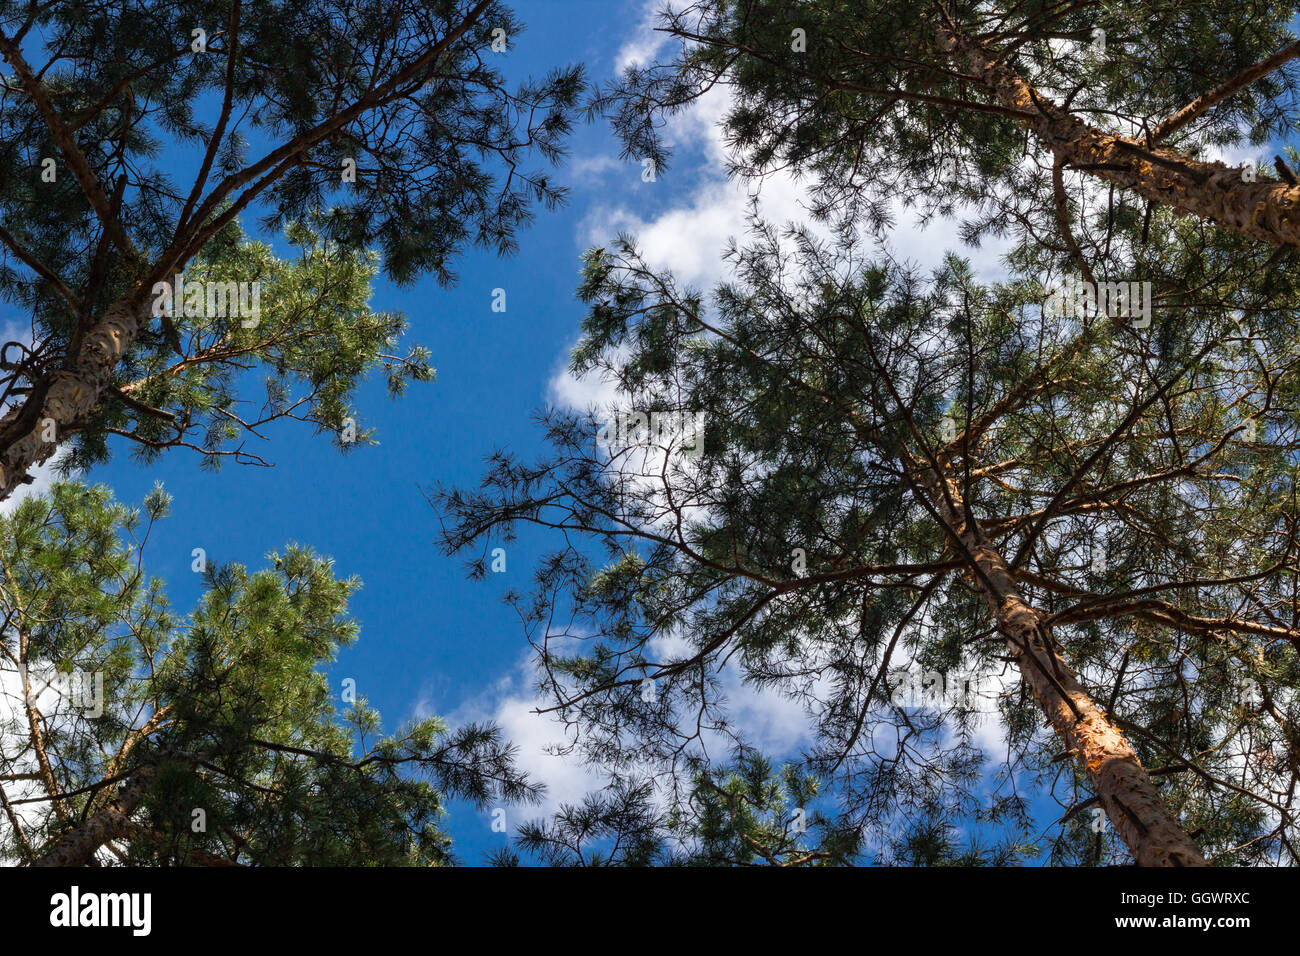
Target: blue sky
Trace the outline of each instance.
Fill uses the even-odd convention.
[[[423,493],[436,482],[476,485],[490,451],[506,447],[527,459],[542,450],[530,416],[549,402],[585,403],[595,393],[562,375],[584,311],[575,296],[581,251],[624,230],[637,233],[650,260],[674,268],[681,278],[703,285],[720,274],[719,254],[728,236],[740,232],[746,188],[726,181],[715,120],[723,102],[713,98],[672,127],[677,149],[674,168],[651,183],[642,182],[640,165],[618,162],[618,146],[605,125],[579,127],[560,177],[573,188],[568,204],[557,212],[540,211],[535,225],[521,233],[519,253],[508,260],[473,250],[458,261],[459,282],[448,290],[427,279],[403,290],[377,279],[373,307],[404,312],[412,325],[409,340],[428,346],[439,377],[392,403],[377,379],[360,390],[358,409],[381,443],[345,457],[308,427],[290,422],[270,430],[271,442],[254,450],[275,463],[274,469],[228,465],[218,473],[203,472],[195,455],[179,449],[147,469],[132,462],[125,442],[116,443],[114,460],[85,477],[111,486],[121,500],[136,503],[159,480],[174,497],[172,516],[155,530],[147,553],[152,572],[165,580],[174,605],[187,610],[199,595],[201,578],[190,570],[192,548],[204,547],[209,561],[263,565],[266,553],[297,541],[334,558],[338,575],[357,575],[364,585],[351,604],[362,638],[330,670],[335,687],[346,677],[383,714],[386,730],[433,712],[452,721],[496,718],[523,749],[520,760],[551,788],[550,802],[578,798],[592,780],[577,766],[542,756],[541,747],[561,733],[530,713],[523,628],[500,597],[510,587],[525,588],[544,542],[526,531],[507,553],[507,572],[470,583],[459,560],[442,557],[433,547],[438,522]],[[633,57],[651,55],[655,44],[645,0],[520,1],[515,6],[529,31],[513,41],[506,72],[515,77],[541,73],[561,61],[585,63],[593,80],[607,81]],[[770,699],[741,702],[749,728],[776,753],[798,750],[804,722],[791,705]],[[461,859],[476,863],[503,838],[490,830],[490,816],[455,804],[448,824]],[[891,243],[897,253],[926,265],[957,244],[954,229],[941,224],[922,234],[904,221]],[[762,187],[763,212],[777,220],[799,217],[797,183],[776,177]],[[972,254],[977,267],[995,268],[997,248]],[[496,287],[507,292],[507,311],[491,311]],[[509,810],[511,829],[524,814]]]

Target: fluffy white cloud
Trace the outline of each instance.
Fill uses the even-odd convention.
[[[634,66],[645,66],[655,61],[667,46],[669,41],[667,35],[655,30],[659,19],[659,13],[664,7],[662,0],[651,0],[643,5],[641,16],[632,36],[625,40],[619,48],[614,60],[614,73],[619,76],[628,68]]]
[[[500,726],[505,737],[518,747],[517,766],[535,781],[547,785],[542,805],[514,811],[522,817],[549,815],[562,805],[579,803],[586,793],[600,789],[603,781],[574,754],[556,754],[556,749],[572,742],[571,734],[554,716],[536,712],[549,704],[533,690],[535,671],[531,654],[525,654],[493,684],[445,715],[430,694],[423,695],[415,707],[415,717],[422,720],[435,713],[443,716],[451,728],[473,722],[491,722]]]
[[[486,689],[445,715],[450,727],[472,722],[491,722],[500,726],[505,737],[518,747],[517,765],[535,780],[546,784],[547,790],[541,805],[520,812],[525,817],[548,815],[564,804],[579,804],[584,795],[599,790],[607,782],[598,771],[584,764],[579,754],[557,752],[573,742],[573,728],[568,728],[553,714],[539,713],[554,702],[538,694],[534,687],[536,671],[531,654],[521,656],[514,667]],[[792,756],[812,739],[812,724],[802,705],[774,691],[744,686],[739,667],[729,664],[719,676],[728,701],[728,713],[745,732],[748,743],[773,756]],[[420,719],[439,712],[436,702],[427,694],[417,704],[415,716]],[[727,748],[723,739],[712,735],[703,742],[715,757],[725,757]],[[667,639],[651,642],[655,653],[666,653],[676,641]]]

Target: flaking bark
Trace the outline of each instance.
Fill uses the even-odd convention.
[[[1192,159],[1175,152],[1146,146],[1143,142],[1098,130],[1069,113],[1031,87],[1018,73],[963,33],[950,21],[937,29],[938,42],[947,53],[967,65],[982,87],[1001,105],[1031,115],[1023,121],[1060,165],[1082,171],[1184,214],[1194,215],[1244,236],[1282,246],[1300,245],[1300,186],[1272,181],[1247,182],[1242,168]]]
[[[1087,692],[1052,643],[1040,612],[1025,599],[1004,557],[984,540],[975,522],[967,520],[959,489],[950,479],[943,486],[933,468],[922,465],[921,478],[937,511],[978,569],[977,582],[1028,687],[1064,745],[1086,771],[1099,800],[1114,827],[1140,866],[1207,866],[1200,850],[1171,812],[1128,741]]]
[[[113,802],[78,826],[64,834],[34,862],[33,866],[50,867],[86,866],[93,858],[95,853],[108,842],[131,834],[135,827],[131,817],[145,797],[152,775],[152,767],[144,766],[132,776]]]
[[[6,498],[20,485],[29,480],[28,471],[49,458],[71,429],[80,425],[89,418],[109,387],[114,368],[133,346],[142,329],[144,304],[127,298],[112,304],[86,334],[74,367],[53,372],[37,413],[23,418],[27,403],[20,403],[0,419],[0,434],[7,439],[0,457],[0,500]],[[19,434],[10,434],[17,427]]]

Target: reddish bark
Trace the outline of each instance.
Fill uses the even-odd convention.
[[[1026,684],[1069,753],[1076,758],[1087,773],[1100,802],[1115,829],[1141,866],[1207,866],[1199,849],[1169,809],[1123,733],[1108,719],[1051,642],[1041,613],[1025,599],[1004,557],[984,539],[975,521],[967,519],[959,490],[953,481],[938,478],[933,468],[919,462],[921,479],[937,512],[978,570],[977,583],[1006,640]]]
[[[942,49],[967,65],[982,87],[1002,106],[1031,114],[1024,122],[1059,165],[1080,170],[1096,178],[1130,190],[1151,201],[1183,213],[1206,219],[1241,235],[1279,245],[1300,245],[1300,186],[1273,181],[1246,181],[1242,168],[1192,159],[1173,151],[1148,147],[1140,140],[1120,136],[1095,129],[1042,95],[995,55],[965,35],[950,20],[936,32]]]
[[[130,817],[144,799],[152,776],[152,767],[142,767],[130,779],[112,803],[92,815],[83,823],[59,837],[32,865],[46,867],[88,866],[98,850],[110,841],[129,835],[135,826]]]

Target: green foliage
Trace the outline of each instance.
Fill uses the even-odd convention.
[[[365,375],[382,370],[395,397],[412,381],[430,381],[429,353],[419,346],[395,351],[406,320],[368,308],[370,281],[381,272],[400,284],[431,274],[441,285],[455,282],[454,260],[469,246],[509,254],[539,205],[553,208],[566,194],[548,169],[561,158],[585,85],[581,66],[558,67],[539,79],[508,86],[491,46],[497,29],[515,44],[525,27],[504,4],[458,0],[184,0],[180,4],[63,2],[36,6],[0,1],[0,44],[12,81],[0,111],[0,295],[31,318],[0,356],[0,402],[8,411],[0,432],[0,457],[19,474],[45,458],[13,449],[46,416],[58,421],[57,442],[75,445],[67,469],[83,469],[108,458],[110,435],[127,436],[145,462],[170,446],[194,448],[210,468],[226,459],[265,465],[246,442],[278,417],[302,418],[349,449],[374,440],[349,404]],[[228,281],[262,283],[262,321],[178,313],[171,321],[152,307],[155,284],[172,282],[177,274],[212,285]],[[53,381],[72,369],[93,397],[92,408],[60,413],[43,406]],[[86,348],[121,309],[139,324],[120,333],[125,354],[103,357]],[[263,243],[245,240],[236,217],[255,211],[264,237],[285,233],[297,257],[283,262]],[[264,396],[241,394],[257,371]]]
[[[373,373],[383,374],[390,397],[400,397],[411,382],[433,382],[428,350],[418,345],[394,349],[409,327],[403,315],[370,310],[371,284],[379,268],[376,254],[349,251],[327,241],[306,224],[293,224],[285,233],[298,254],[289,260],[276,257],[268,244],[247,240],[234,222],[221,231],[182,276],[183,288],[197,282],[199,290],[241,283],[246,303],[253,283],[257,286],[257,314],[251,319],[231,308],[226,315],[188,314],[179,298],[168,331],[148,338],[116,370],[114,390],[97,419],[76,435],[60,465],[69,474],[108,459],[110,435],[129,437],[140,462],[152,462],[168,448],[185,447],[200,453],[204,467],[217,468],[228,458],[240,463],[266,464],[261,457],[247,450],[247,438],[261,436],[268,425],[286,418],[310,423],[345,453],[377,441],[354,406],[355,390]]]
[[[539,790],[513,767],[512,751],[495,727],[476,724],[452,731],[434,717],[385,735],[378,714],[361,699],[344,708],[325,671],[340,649],[354,642],[359,628],[347,615],[347,601],[360,582],[335,577],[331,562],[298,545],[268,557],[269,567],[252,573],[240,565],[208,566],[203,597],[191,613],[181,618],[168,605],[161,582],[144,572],[142,551],[153,523],[165,517],[169,498],[158,487],[138,510],[113,501],[106,488],[56,484],[47,497],[28,498],[0,522],[0,599],[6,623],[1,640],[10,700],[0,774],[38,773],[20,820],[4,828],[2,855],[13,860],[31,859],[105,810],[119,783],[147,778],[148,787],[132,827],[98,851],[131,865],[206,863],[214,857],[247,865],[441,865],[453,860],[442,820],[447,794],[476,802],[534,800]],[[45,681],[52,670],[96,675],[104,681],[99,715],[80,697],[8,683],[23,673]]]
[[[1154,241],[1135,256],[1165,296],[1148,334],[1111,319],[1055,316],[1043,308],[1045,279],[1029,267],[991,285],[953,256],[930,276],[869,252],[850,232],[829,243],[806,230],[753,222],[750,241],[729,253],[730,278],[706,295],[651,267],[626,238],[588,255],[580,293],[590,310],[571,370],[615,383],[621,409],[705,413],[704,452],[690,457],[660,438],[608,449],[592,443],[600,414],[547,413],[551,455],[532,465],[498,454],[480,492],[443,489],[435,501],[448,517],[446,551],[480,547],[524,521],[559,530],[566,542],[540,564],[535,594],[515,602],[545,660],[544,681],[561,713],[582,727],[579,749],[600,766],[673,768],[681,753],[751,731],[730,714],[722,672],[804,703],[817,726],[805,766],[831,786],[838,825],[863,833],[912,834],[885,855],[897,861],[1013,862],[1034,850],[1026,778],[1061,801],[1063,819],[1047,851],[1053,859],[1112,863],[1123,851],[1112,834],[1072,845],[1091,784],[1044,731],[1042,712],[1018,680],[974,576],[963,565],[914,476],[917,460],[941,460],[1032,603],[1050,617],[1055,642],[1158,778],[1163,796],[1218,862],[1264,862],[1290,853],[1290,814],[1271,796],[1289,787],[1300,640],[1290,622],[1297,546],[1296,454],[1297,285],[1245,245],[1160,213],[1147,227]],[[921,705],[896,699],[900,667],[985,677],[983,696]],[[1007,743],[1005,762],[994,763],[976,735],[990,728]],[[955,827],[977,841],[961,850],[947,836]],[[943,438],[943,419],[955,417],[955,441]],[[1114,270],[1135,267],[1117,247]],[[653,701],[640,694],[644,679],[656,682]]]
[[[1146,131],[1206,91],[1289,44],[1295,4],[1222,0],[1192,4],[1148,2],[982,4],[970,2],[900,3],[883,0],[814,0],[796,5],[780,0],[695,0],[664,14],[660,23],[677,47],[657,63],[633,67],[597,101],[611,117],[629,155],[650,157],[663,169],[671,156],[661,134],[665,119],[711,88],[725,88],[732,96],[722,127],[735,152],[733,171],[748,177],[783,169],[811,176],[820,215],[849,211],[880,227],[893,222],[895,199],[931,214],[967,213],[962,204],[986,205],[964,236],[977,242],[1038,220],[1051,188],[1016,116],[991,101],[964,65],[941,48],[938,30],[947,23],[941,7],[968,33],[995,50],[1034,88],[1058,100],[1087,121],[1124,134]],[[1256,145],[1290,132],[1297,73],[1284,66],[1255,82],[1245,94],[1219,102],[1197,126],[1190,147]],[[795,29],[804,30],[805,50],[796,50]],[[1123,210],[1132,198],[1114,197]]]
[[[842,865],[855,859],[860,851],[860,835],[824,817],[812,806],[820,796],[820,782],[790,765],[775,770],[767,759],[752,752],[741,752],[732,764],[710,767],[694,762],[684,774],[693,782],[680,803],[657,789],[652,780],[618,777],[599,793],[589,794],[579,806],[565,805],[549,820],[531,822],[521,828],[516,845],[532,858],[551,866],[783,866]],[[494,855],[497,865],[518,865],[520,856],[508,848]]]

